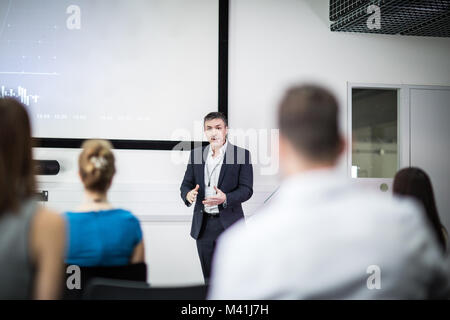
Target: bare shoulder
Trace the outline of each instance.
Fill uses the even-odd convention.
[[[38,207],[34,220],[33,227],[33,232],[36,237],[40,237],[49,238],[47,237],[59,238],[63,237],[64,232],[65,228],[65,220],[63,216],[55,211],[42,207]]]
[[[30,249],[31,247],[30,256],[35,263],[42,261],[42,257],[49,254],[55,256],[61,255],[65,244],[65,220],[61,214],[43,207],[38,207],[37,211],[33,219],[33,222],[30,229]]]

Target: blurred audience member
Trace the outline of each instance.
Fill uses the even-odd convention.
[[[31,128],[27,111],[21,103],[12,98],[0,99],[0,299],[55,299],[60,298],[64,268],[65,229],[64,220],[61,216],[38,205],[35,198],[35,179],[33,171],[32,154]]]
[[[312,85],[306,85],[289,89],[279,106],[278,121],[280,132],[280,162],[283,178],[283,183],[276,197],[244,227],[244,223],[238,223],[223,234],[219,240],[217,254],[213,262],[211,288],[208,298],[215,299],[420,299],[435,296],[440,289],[437,285],[446,278],[445,262],[431,231],[424,222],[424,216],[415,202],[360,188],[344,175],[337,171],[336,166],[345,149],[345,143],[338,130],[338,104],[336,98],[326,89]]]
[[[413,167],[407,168],[398,171],[394,179],[393,188],[394,194],[412,197],[417,200],[423,205],[427,220],[430,224],[435,233],[437,240],[443,251],[445,253],[447,249],[448,234],[446,229],[441,222],[438,213],[431,181],[427,174],[423,170]]]

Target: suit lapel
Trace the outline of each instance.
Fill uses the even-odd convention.
[[[220,189],[227,169],[228,169],[229,163],[229,162],[234,160],[231,159],[228,159],[230,161],[227,161],[227,159],[230,155],[231,157],[233,154],[232,150],[233,146],[229,141],[224,155],[223,162],[219,176],[218,184],[217,188]]]
[[[204,195],[205,193],[205,170],[206,158],[208,154],[209,150],[209,145],[204,148],[202,148],[202,153],[201,160],[202,162],[200,167],[201,169],[199,175],[200,173],[200,184],[199,182],[200,190],[204,191],[203,192]]]

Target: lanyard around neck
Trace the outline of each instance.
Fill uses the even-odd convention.
[[[212,176],[214,173],[214,172],[218,166],[222,164],[223,160],[224,159],[220,159],[213,169],[210,175],[210,172],[209,174],[208,164],[204,164],[206,165],[206,169],[208,178],[208,187],[210,187],[210,184]],[[222,158],[223,158],[223,155],[219,156]]]

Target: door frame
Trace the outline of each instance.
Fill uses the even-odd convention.
[[[411,90],[414,89],[441,90],[449,90],[450,86],[430,85],[393,84],[377,83],[365,83],[347,82],[347,139],[348,143],[347,152],[347,176],[351,178],[352,156],[352,89],[357,88],[392,89],[398,89],[398,122],[397,133],[398,137],[397,141],[398,145],[398,169],[411,166],[411,126],[410,122],[411,118]],[[359,182],[357,183],[367,184],[371,186],[376,185],[378,186],[382,183],[387,183],[390,187],[392,184],[393,178],[353,178]]]

